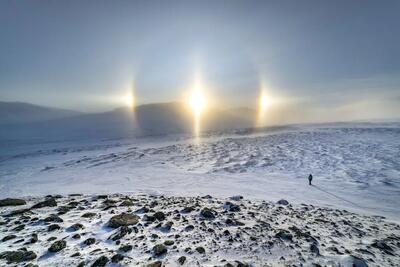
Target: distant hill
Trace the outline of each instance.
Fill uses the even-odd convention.
[[[83,113],[75,111],[63,109],[53,108],[40,106],[27,103],[19,102],[0,102],[0,125],[9,124],[19,124],[36,122],[64,118],[79,115]]]
[[[48,108],[22,103],[8,105],[4,104],[3,111],[7,118],[2,120],[3,128],[0,132],[0,140],[5,141],[17,141],[22,140],[26,141],[41,140],[52,141],[56,140],[97,139],[118,138],[138,136],[149,136],[182,133],[190,133],[193,128],[193,120],[191,112],[185,104],[176,102],[140,105],[133,111],[127,108],[120,108],[107,112],[82,114],[78,112]],[[248,109],[216,110],[207,110],[201,124],[201,131],[207,131],[245,128],[253,126],[253,112]],[[11,115],[13,109],[16,114]]]

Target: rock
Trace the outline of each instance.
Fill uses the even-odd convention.
[[[97,215],[95,214],[97,213],[90,212],[86,212],[88,213],[84,213],[81,217],[86,218],[91,218]]]
[[[240,210],[240,209],[239,205],[234,204],[230,202],[226,202],[224,206],[224,210],[225,209],[231,212],[239,212]]]
[[[196,251],[201,254],[205,254],[205,249],[202,247],[198,247],[197,246]]]
[[[283,240],[292,241],[293,236],[288,231],[284,230],[280,230],[275,236],[275,237]]]
[[[184,230],[186,231],[190,231],[194,230],[194,226],[193,225],[190,225],[186,226]]]
[[[115,254],[111,259],[111,260],[113,263],[117,263],[123,260],[124,258],[124,256],[120,254]]]
[[[320,255],[319,249],[317,245],[313,243],[310,245],[310,249],[311,253],[315,254],[316,255]]]
[[[243,199],[243,196],[239,195],[234,195],[236,196],[231,196],[230,199],[236,201],[238,201]]]
[[[186,257],[184,256],[182,256],[178,258],[178,261],[180,265],[183,265],[186,261]]]
[[[44,219],[45,222],[63,222],[63,219],[62,219],[58,216],[54,214],[53,214],[49,216]]]
[[[4,242],[5,242],[9,240],[13,239],[17,237],[16,235],[8,235],[4,237],[3,237],[1,241]]]
[[[145,214],[142,219],[143,221],[150,222],[154,222],[156,219],[154,216]]]
[[[22,199],[10,198],[6,198],[4,199],[0,199],[0,207],[7,206],[13,206],[26,205],[26,201]]]
[[[350,260],[352,265],[350,266],[355,267],[368,267],[368,264],[362,259],[354,256],[350,256]]]
[[[226,219],[225,223],[229,226],[241,226],[245,225],[244,223],[239,221],[235,219],[233,219],[227,218],[229,219]]]
[[[155,256],[160,256],[166,253],[167,253],[167,247],[166,249],[165,245],[162,244],[158,244],[154,246],[152,250]]]
[[[162,262],[161,261],[157,261],[146,265],[146,267],[161,267],[162,266]]]
[[[30,243],[32,244],[37,242],[38,240],[38,235],[35,233],[33,233],[31,238],[29,242]]]
[[[18,263],[28,261],[30,261],[36,258],[38,256],[32,251],[22,250],[21,248],[21,250],[13,251],[9,251],[1,252],[0,255],[0,259],[4,259],[9,263]]]
[[[109,259],[105,256],[102,256],[100,257],[90,266],[95,267],[102,267],[106,266],[107,262],[108,264]]]
[[[144,213],[148,213],[149,211],[150,210],[146,207],[143,207],[138,209],[134,212],[137,213],[141,214]]]
[[[153,215],[158,221],[162,221],[165,220],[165,214],[163,212],[159,211],[153,214],[155,215]]]
[[[249,267],[249,264],[243,263],[239,261],[235,261],[236,265],[236,267]]]
[[[215,215],[213,214],[217,213],[213,210],[208,208],[203,208],[200,213],[201,216],[206,219],[211,219],[209,220],[215,219]]]
[[[125,207],[133,206],[134,205],[132,201],[130,200],[125,200],[118,206],[127,206]]]
[[[123,252],[128,252],[132,250],[133,249],[132,245],[124,245],[120,247],[119,250]]]
[[[186,207],[181,210],[181,213],[189,213],[195,210],[195,208],[190,206]]]
[[[35,209],[47,207],[56,207],[57,205],[57,203],[55,199],[53,198],[49,198],[44,201],[38,203],[32,206],[31,209]]]
[[[62,240],[57,240],[59,241],[56,241],[52,244],[48,250],[50,252],[58,252],[65,248],[66,248],[66,241]]]
[[[73,231],[77,231],[81,229],[84,229],[84,226],[83,225],[79,223],[76,223],[72,225],[68,228],[68,230]]]
[[[393,248],[386,244],[385,241],[381,240],[378,240],[374,241],[371,245],[372,247],[377,248],[381,250],[387,254],[391,255],[395,255],[393,253]]]
[[[96,241],[96,239],[94,238],[89,238],[87,239],[83,242],[83,243],[88,246],[89,246],[95,243]]]
[[[75,234],[71,237],[74,239],[80,239],[81,237],[81,235],[77,233],[78,234]]]
[[[24,229],[25,227],[26,226],[22,224],[20,225],[19,225],[11,230],[16,231],[18,232]]]
[[[172,240],[167,240],[163,242],[165,243],[164,244],[167,246],[172,246],[175,242]]]
[[[128,226],[121,226],[117,231],[117,232],[110,236],[109,239],[113,240],[114,241],[118,240],[125,236],[126,235],[131,233],[132,232],[132,228],[131,230]]]
[[[52,224],[48,226],[48,231],[53,231],[61,229],[61,227],[57,224]]]
[[[122,213],[123,214],[113,216],[109,221],[108,224],[109,227],[113,228],[117,228],[121,226],[124,226],[133,225],[137,224],[140,218],[140,217],[134,214],[130,214]]]
[[[284,205],[289,205],[289,202],[287,200],[283,199],[282,199],[278,201],[277,200],[277,204]]]
[[[26,209],[21,209],[15,210],[10,212],[9,214],[5,215],[5,217],[12,217],[18,215],[22,215],[22,214],[30,212],[30,209],[28,208]]]

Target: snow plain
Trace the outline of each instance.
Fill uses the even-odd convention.
[[[208,134],[197,140],[181,135],[148,138],[80,141],[69,142],[20,144],[10,142],[0,151],[0,197],[42,196],[48,194],[82,193],[87,194],[116,193],[144,193],[183,196],[192,196],[209,194],[218,197],[226,197],[239,194],[248,199],[261,199],[275,201],[284,198],[294,203],[316,204],[322,206],[345,209],[365,214],[381,215],[395,221],[400,220],[400,123],[381,123],[379,124],[345,124],[296,126],[259,130],[255,132],[231,132]],[[314,174],[314,186],[309,186],[307,180],[308,173]]]

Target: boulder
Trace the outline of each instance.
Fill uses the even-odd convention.
[[[109,259],[105,256],[102,256],[100,257],[90,266],[95,267],[102,267],[106,266],[107,262],[108,264]]]
[[[35,209],[47,207],[56,207],[57,205],[57,203],[54,198],[49,198],[32,206],[31,209]]]
[[[21,248],[21,250],[13,251],[9,251],[1,252],[0,255],[0,259],[4,259],[9,263],[18,263],[28,261],[30,261],[36,258],[38,256],[32,251],[22,250]]]
[[[210,220],[215,219],[215,213],[217,213],[213,210],[208,208],[203,208],[200,213],[201,217],[206,218],[204,219],[208,219]]]
[[[277,204],[284,205],[289,205],[289,202],[287,200],[283,199],[282,199],[278,201]]]
[[[52,244],[49,248],[48,251],[51,252],[58,252],[65,248],[66,248],[66,241],[62,240],[58,240],[53,243]]]
[[[0,207],[7,206],[13,206],[26,205],[26,201],[22,199],[10,198],[6,198],[4,199],[0,199]]]
[[[167,253],[167,249],[165,245],[161,244],[158,244],[154,246],[152,250],[155,256],[160,256]]]
[[[128,214],[124,213],[122,214],[116,215],[111,218],[108,223],[108,226],[112,228],[117,228],[121,226],[124,226],[133,225],[137,224],[140,218],[140,217],[134,214]]]

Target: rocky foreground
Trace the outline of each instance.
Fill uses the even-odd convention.
[[[151,267],[164,266],[352,266],[360,267],[369,266],[400,266],[400,225],[387,222],[381,217],[359,215],[346,211],[317,207],[310,205],[292,205],[283,199],[277,203],[254,200],[247,200],[237,196],[227,199],[220,199],[209,196],[199,197],[176,197],[141,195],[106,195],[86,196],[76,194],[67,196],[48,196],[44,198],[14,199],[0,199],[0,265],[25,266],[143,266]]]

